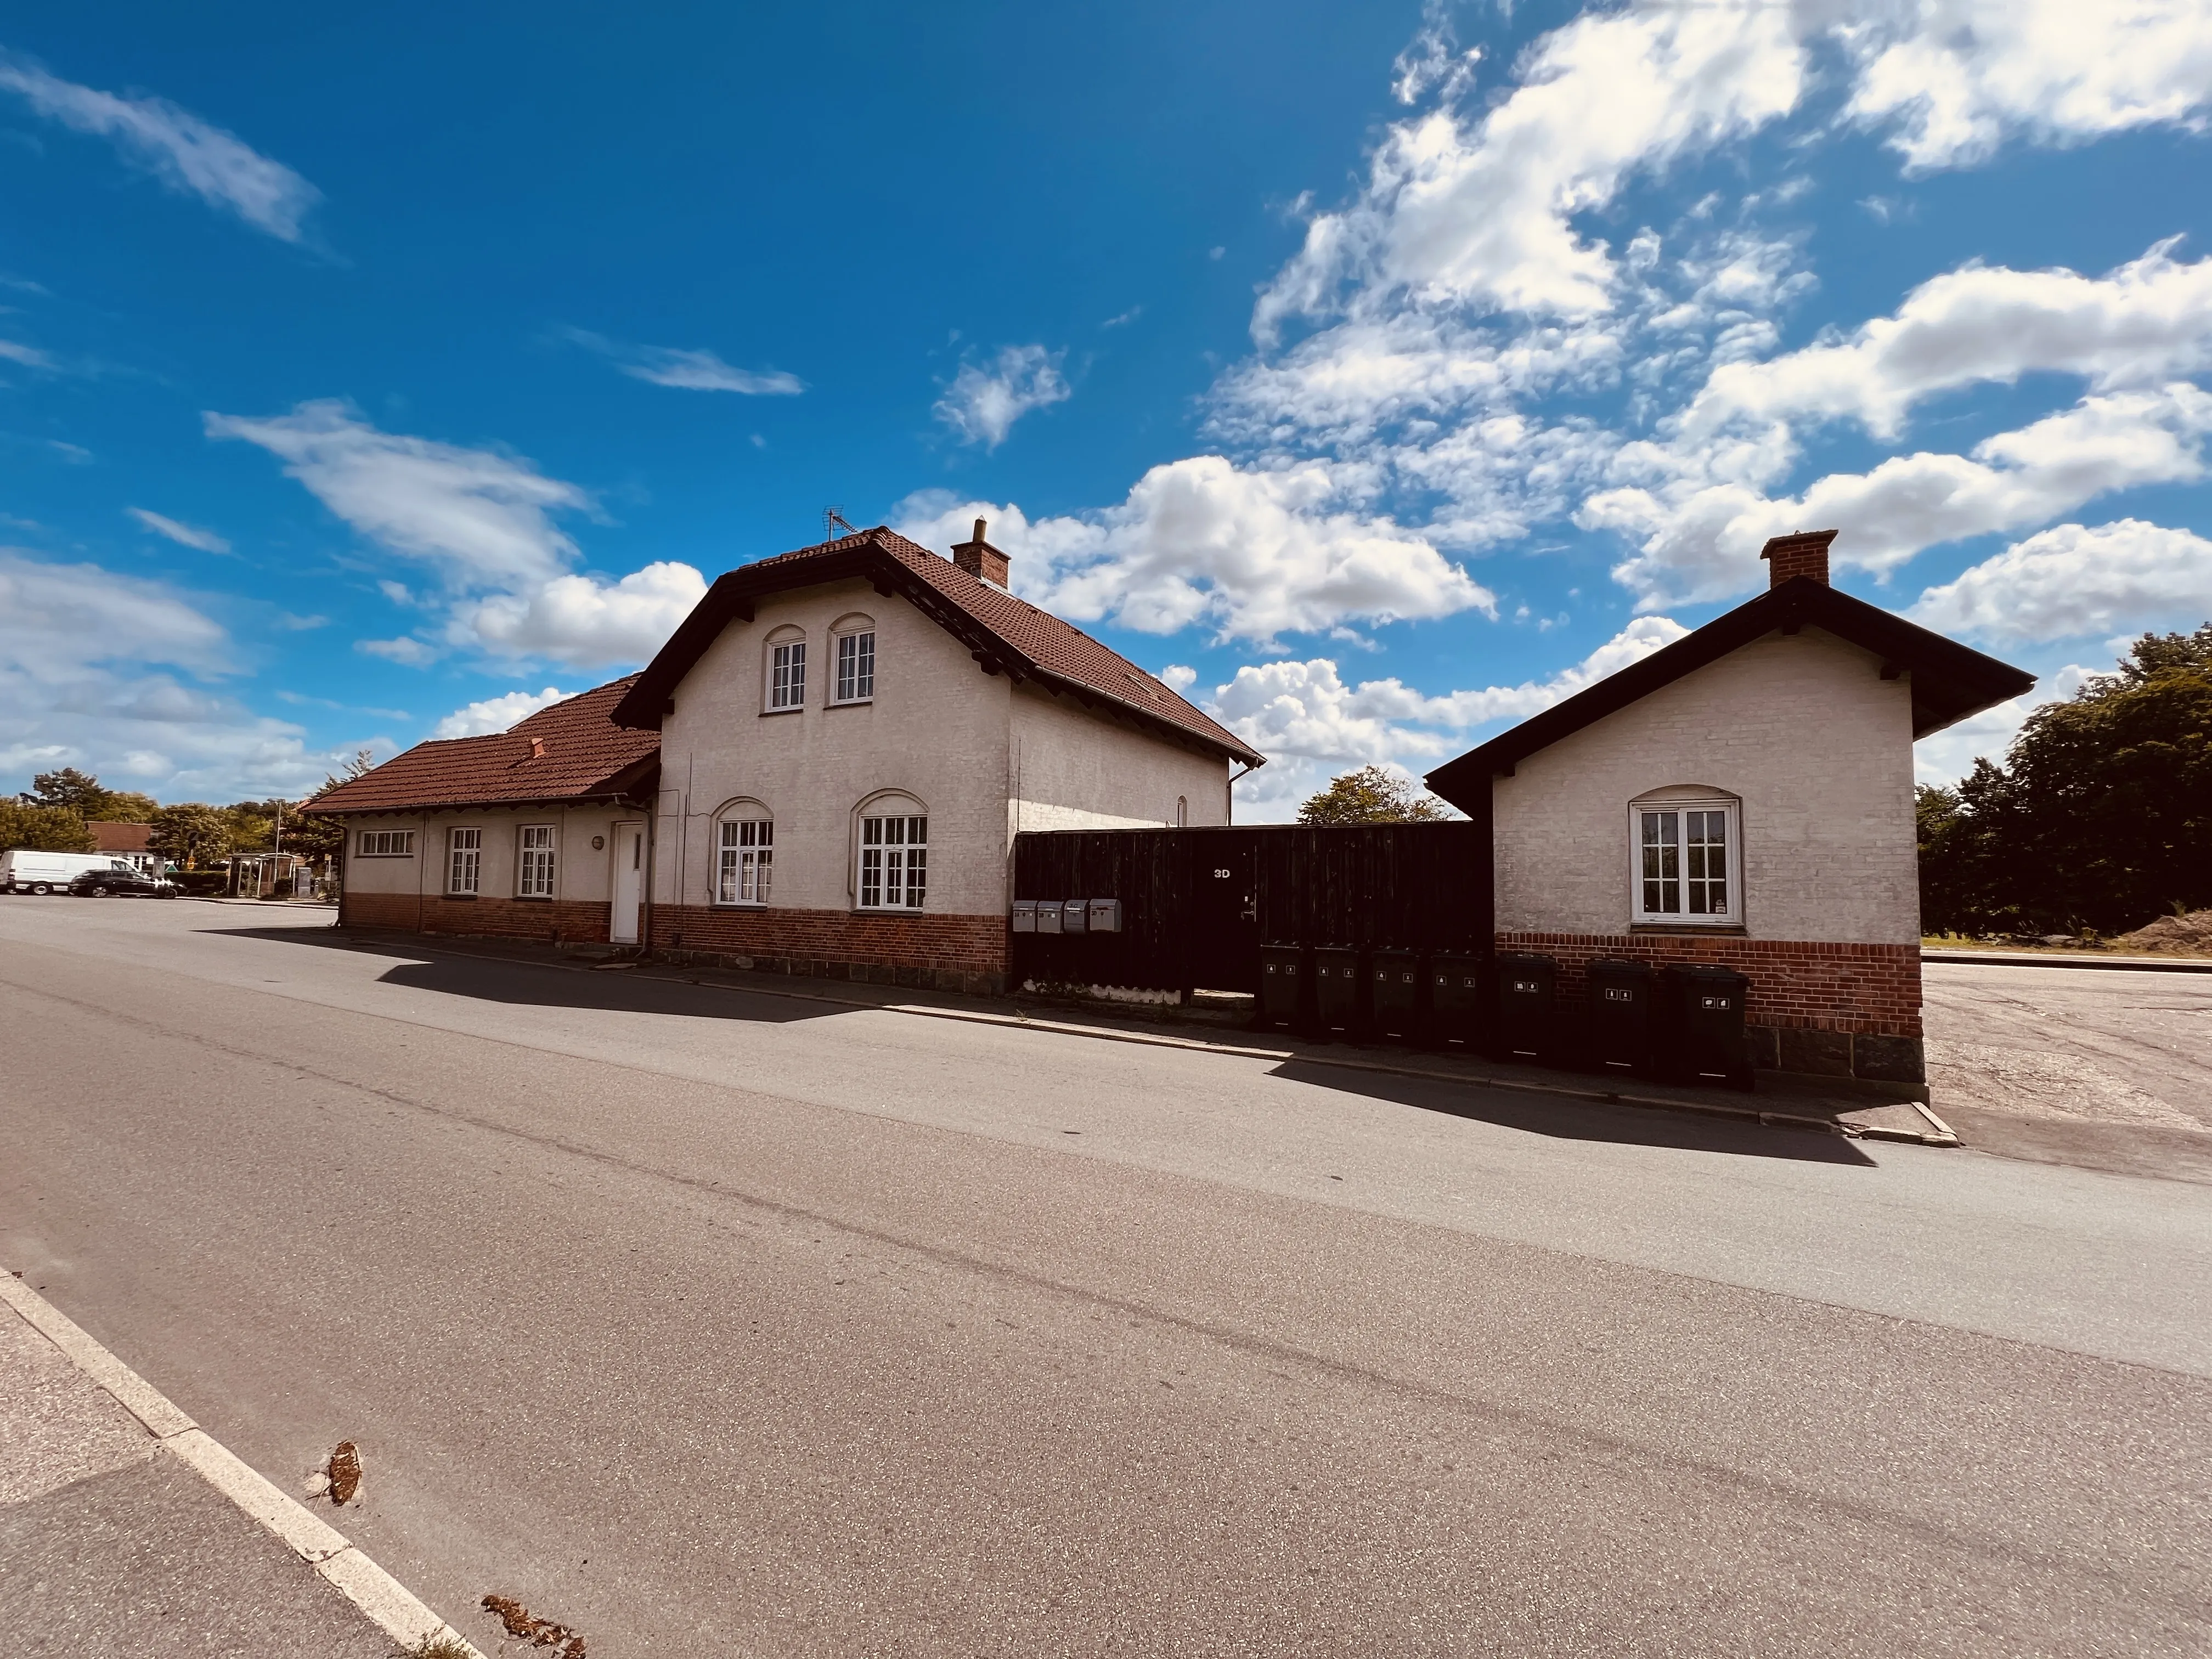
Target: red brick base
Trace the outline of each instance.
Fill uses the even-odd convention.
[[[1764,1068],[1915,1085],[1924,1082],[1919,945],[1761,940],[1724,935],[1643,934],[1605,936],[1503,932],[1495,937],[1498,950],[1543,953],[1559,963],[1559,993],[1563,1002],[1579,1004],[1585,999],[1586,964],[1599,957],[1661,964],[1686,962],[1711,963],[1733,968],[1750,980],[1745,1018],[1754,1064]]]
[[[339,925],[414,931],[444,935],[520,938],[560,943],[606,942],[610,935],[611,906],[604,902],[528,900],[483,896],[472,899],[398,894],[362,893],[346,890],[341,899]]]
[[[874,913],[792,908],[744,909],[696,906],[662,907],[652,911],[652,954],[657,958],[818,977],[988,994],[1002,992],[1006,984],[1009,923],[1004,915]]]

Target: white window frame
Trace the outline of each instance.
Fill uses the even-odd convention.
[[[455,826],[448,830],[448,864],[446,892],[451,896],[477,896],[481,890],[483,829],[476,826]]]
[[[832,635],[832,659],[829,690],[830,704],[836,706],[870,702],[874,697],[877,631],[872,623],[848,628]]]
[[[766,908],[772,890],[774,820],[765,812],[739,812],[718,819],[714,903],[726,908]]]
[[[517,896],[520,898],[549,900],[554,898],[557,866],[557,828],[550,823],[520,825],[517,831]]]
[[[1686,928],[1740,927],[1743,925],[1742,840],[1740,803],[1727,797],[1642,798],[1629,805],[1628,853],[1632,921],[1634,925]],[[1711,815],[1718,814],[1724,840],[1719,852],[1717,876],[1711,872]],[[1651,844],[1652,857],[1646,859],[1646,817],[1653,817],[1659,839]],[[1711,906],[1711,884],[1718,881],[1723,904]]]
[[[878,812],[860,817],[855,888],[857,908],[868,911],[909,913],[925,908],[927,888],[928,817],[922,813]]]
[[[415,831],[411,830],[363,830],[357,831],[357,856],[367,858],[413,856]]]
[[[805,707],[806,641],[803,635],[795,634],[789,638],[770,638],[765,647],[763,702],[765,713],[775,714],[798,712]]]

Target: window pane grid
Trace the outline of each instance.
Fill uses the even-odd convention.
[[[842,635],[837,640],[836,699],[840,702],[872,700],[873,690],[873,665],[875,638],[872,631]]]
[[[766,904],[769,899],[773,854],[773,822],[763,819],[727,820],[720,826],[716,896],[719,902],[728,904]]]
[[[863,818],[860,877],[860,902],[863,908],[921,908],[926,898],[927,818],[915,815]]]
[[[804,706],[805,693],[805,643],[802,641],[772,646],[769,707],[775,710]]]
[[[1644,918],[1684,916],[1734,921],[1730,888],[1729,809],[1702,808],[1639,809],[1637,814],[1637,911]]]
[[[553,897],[555,860],[554,831],[551,826],[525,826],[520,832],[521,845],[519,892],[522,897]]]
[[[482,830],[475,828],[458,829],[450,831],[449,846],[450,853],[448,892],[472,895],[478,891],[481,860]]]

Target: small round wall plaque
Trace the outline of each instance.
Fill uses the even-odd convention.
[[[593,850],[604,850],[605,844],[605,837],[602,835],[595,835],[591,841]]]

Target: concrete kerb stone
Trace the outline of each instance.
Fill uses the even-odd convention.
[[[1918,1103],[1908,1101],[1938,1127],[1930,1133],[1688,1098],[1655,1097],[1520,1078],[1500,1078],[1307,1050],[1230,1043],[980,1009],[876,1000],[747,983],[729,983],[691,974],[653,972],[650,963],[641,963],[628,977],[805,1000],[856,1009],[864,1009],[1221,1055],[1332,1066],[1340,1069],[1448,1083],[1465,1087],[1536,1093],[1637,1109],[1726,1118],[1772,1127],[1942,1147],[1959,1147],[1960,1139]],[[574,972],[595,972],[600,964],[545,960],[533,956],[457,949],[448,944],[424,945],[416,937],[369,934],[357,942],[368,945],[402,944],[410,950]]]
[[[2169,957],[2064,955],[2055,952],[2045,953],[1924,950],[1922,954],[1923,965],[1941,964],[2188,973],[2212,973],[2212,959]]]
[[[0,1273],[0,1298],[149,1430],[162,1451],[179,1459],[315,1570],[404,1649],[441,1637],[476,1659],[484,1659],[480,1651],[340,1534],[210,1437],[177,1407],[27,1285],[9,1274]]]

